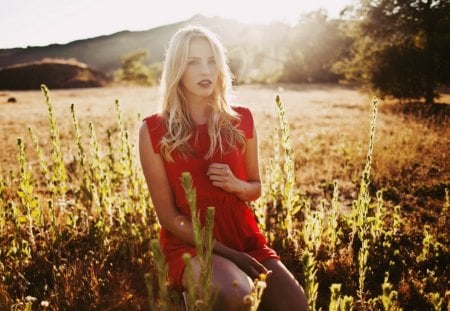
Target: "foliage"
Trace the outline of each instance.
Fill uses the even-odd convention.
[[[448,13],[450,9],[450,2],[441,0],[409,1],[379,0],[375,1],[361,0],[359,6],[353,11],[353,21],[349,22],[347,31],[354,41],[350,57],[334,66],[336,72],[345,73],[346,79],[359,81],[383,95],[391,96],[401,99],[416,99],[425,98],[426,103],[432,103],[437,96],[438,87],[450,84],[450,61],[447,55],[450,42],[450,18]]]
[[[336,19],[329,19],[324,11],[319,10],[300,16],[297,23],[292,26],[281,23],[273,23],[263,27],[254,26],[248,34],[251,38],[241,43],[230,46],[228,56],[230,60],[230,66],[237,84],[248,83],[257,83],[268,84],[277,82],[296,83],[337,82],[342,76],[332,71],[332,65],[339,59],[346,55],[348,46],[352,40],[342,31],[343,20]]]
[[[289,30],[289,26],[279,23],[258,28],[256,26],[246,35],[250,37],[246,42],[245,39],[242,43],[230,46],[227,55],[229,62],[230,68],[234,76],[234,81],[236,84],[251,83],[270,84],[278,81],[282,72],[283,66],[283,39]]]
[[[196,193],[193,187],[192,177],[188,172],[184,172],[181,177],[181,183],[187,199],[191,212],[191,217],[196,251],[200,269],[200,274],[199,283],[195,284],[192,277],[188,278],[190,283],[188,287],[188,304],[190,310],[212,310],[215,298],[215,293],[212,284],[212,254],[214,241],[213,236],[214,217],[215,211],[214,207],[208,207],[206,212],[205,223],[203,227],[200,218],[200,212],[197,208]],[[188,266],[190,265],[190,259],[188,256],[185,260]]]
[[[336,82],[341,76],[331,70],[334,63],[345,55],[348,46],[351,40],[342,30],[343,20],[330,20],[324,11],[320,10],[303,15],[295,26],[290,30],[288,40],[283,44],[286,46],[285,53],[285,58],[283,64],[283,72],[280,81],[293,83],[306,82]]]
[[[114,73],[115,79],[117,81],[140,85],[155,85],[161,73],[162,67],[159,63],[155,63],[150,66],[144,65],[144,60],[149,57],[149,51],[142,49],[130,52],[121,58],[121,68]]]

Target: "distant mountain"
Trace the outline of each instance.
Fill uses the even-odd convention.
[[[41,60],[45,58],[74,59],[86,64],[93,68],[109,75],[120,66],[121,56],[132,51],[143,48],[149,50],[150,56],[147,61],[148,64],[161,61],[163,60],[165,48],[169,39],[177,29],[186,24],[195,24],[204,26],[219,34],[225,45],[232,45],[244,43],[246,40],[254,35],[254,26],[237,22],[236,20],[226,19],[216,17],[212,18],[208,18],[201,15],[195,15],[190,19],[183,22],[166,25],[148,30],[144,31],[124,31],[109,35],[87,39],[74,41],[64,45],[56,44],[40,47],[36,47],[5,49],[0,49],[0,68],[18,64]]]

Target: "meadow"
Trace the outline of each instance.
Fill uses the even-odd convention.
[[[238,86],[234,93],[236,103],[252,108],[259,139],[263,196],[251,205],[264,234],[306,290],[311,310],[447,310],[449,306],[449,191],[450,177],[448,148],[450,144],[449,105],[426,107],[422,104],[400,103],[389,100],[373,100],[371,95],[350,87],[317,84],[313,85]],[[157,89],[141,87],[109,87],[103,88],[44,91],[0,91],[0,291],[0,310],[184,310],[180,294],[167,288],[157,242],[159,226],[141,173],[137,156],[137,131],[143,117],[157,111]],[[202,299],[191,294],[191,309],[207,310],[207,306],[195,303]],[[250,302],[255,311],[258,297],[256,292]],[[450,96],[444,94],[440,101],[450,103]],[[7,102],[13,96],[17,102]],[[276,102],[277,93],[282,101]]]

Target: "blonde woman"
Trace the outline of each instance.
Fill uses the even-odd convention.
[[[223,46],[214,34],[205,28],[188,26],[176,32],[169,43],[161,79],[162,111],[146,118],[140,129],[139,144],[141,164],[161,227],[160,241],[169,269],[169,278],[174,286],[181,288],[187,286],[182,255],[188,252],[193,258],[194,277],[198,280],[200,273],[194,245],[190,212],[180,180],[181,174],[186,171],[191,174],[197,194],[197,206],[203,218],[208,205],[215,207],[214,232],[214,245],[212,263],[214,288],[218,291],[214,310],[244,310],[243,297],[251,292],[253,279],[261,273],[268,273],[267,286],[260,307],[264,310],[307,310],[307,305],[304,291],[292,275],[280,261],[275,251],[268,247],[246,202],[257,199],[261,193],[256,134],[251,112],[247,108],[231,106],[227,98],[231,85],[231,77]]]

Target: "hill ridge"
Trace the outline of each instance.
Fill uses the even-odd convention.
[[[24,48],[20,48],[0,49],[0,68],[8,67],[12,65],[34,61],[39,61],[45,58],[60,58],[67,59],[71,58],[86,64],[95,69],[105,73],[110,74],[120,66],[121,56],[134,50],[143,48],[149,50],[150,55],[146,62],[149,64],[155,62],[159,62],[163,60],[165,50],[165,46],[172,34],[181,26],[187,24],[197,24],[205,26],[222,33],[229,31],[230,26],[236,29],[242,29],[250,26],[234,20],[218,17],[208,17],[197,14],[187,20],[159,26],[144,30],[135,31],[125,30],[119,31],[108,35],[104,35],[88,38],[75,40],[65,44],[54,43],[46,46],[31,46]]]

